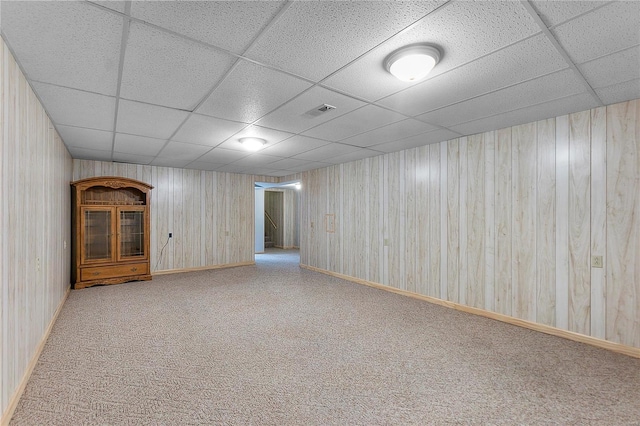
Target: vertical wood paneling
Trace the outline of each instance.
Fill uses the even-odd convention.
[[[536,221],[537,225],[536,240],[536,273],[537,285],[536,320],[540,323],[553,326],[555,322],[555,223],[556,216],[555,203],[555,120],[549,119],[537,122],[537,195],[536,204],[537,214]]]
[[[640,101],[636,100],[607,107],[607,145],[606,150],[607,224],[606,263],[607,269],[606,288],[606,336],[608,340],[640,347],[640,155]]]
[[[495,196],[496,210],[496,262],[495,285],[495,312],[507,315],[512,315],[512,241],[513,237],[512,220],[512,157],[511,128],[497,130]]]
[[[591,336],[604,339],[606,335],[605,322],[606,290],[606,277],[605,270],[607,266],[606,249],[606,119],[606,107],[591,110],[591,152],[590,159],[591,163],[590,186],[591,191],[590,198],[590,220],[591,256],[602,256],[604,268],[591,268],[591,293],[590,298]]]
[[[4,414],[22,381],[55,314],[69,287],[70,277],[70,251],[64,247],[70,241],[70,192],[69,188],[73,167],[70,155],[53,129],[52,124],[3,41],[0,41],[0,154],[0,230],[3,236],[0,246],[0,413]]]
[[[389,154],[389,159],[387,171],[388,191],[388,198],[387,211],[389,236],[388,239],[389,244],[388,247],[389,251],[388,260],[389,285],[401,289],[406,289],[404,265],[404,224],[406,207],[404,189],[404,169],[405,151]]]
[[[513,268],[513,300],[512,315],[518,318],[535,321],[536,309],[536,279],[535,262],[536,248],[536,207],[535,203],[536,163],[536,123],[530,123],[512,127],[512,159],[513,201],[512,216],[513,238],[512,242]]]
[[[441,233],[440,234],[440,297],[445,300],[449,300],[448,289],[448,252],[449,248],[448,243],[448,142],[441,142],[439,147],[440,151],[440,226]]]
[[[428,272],[428,286],[426,294],[435,297],[442,298],[441,289],[441,204],[441,169],[440,160],[441,148],[439,144],[433,144],[429,146],[428,206],[429,210],[428,220],[429,222],[429,228],[428,251],[429,255]]]
[[[570,255],[569,272],[569,330],[588,335],[590,331],[590,299],[591,295],[590,280],[590,181],[590,115],[589,111],[572,114],[569,117],[570,130],[569,137],[569,251]]]
[[[409,150],[405,151],[405,159],[403,168],[401,172],[405,174],[404,183],[405,210],[404,219],[404,224],[401,229],[404,236],[404,242],[403,246],[405,263],[404,268],[405,284],[406,290],[413,292],[417,292],[418,274],[418,262],[417,255],[418,251],[417,240],[417,235],[421,235],[425,238],[422,228],[418,227],[416,204],[416,179],[417,149],[414,148]]]
[[[459,190],[460,174],[459,139],[448,141],[447,154],[447,183],[446,181],[447,198],[447,300],[455,302],[459,302],[460,249],[460,239],[459,235],[460,215]]]
[[[468,235],[467,229],[468,227],[467,218],[468,214],[467,193],[468,170],[469,166],[467,161],[468,139],[466,136],[459,139],[459,157],[460,165],[458,174],[460,175],[459,187],[459,273],[458,302],[462,304],[467,304],[468,272],[468,259],[467,255]]]
[[[565,115],[556,118],[556,236],[556,274],[555,278],[556,304],[555,326],[564,330],[568,330],[569,282],[569,225],[568,220],[569,186],[569,116]]]
[[[440,216],[431,217],[432,213],[430,206],[433,197],[431,187],[431,174],[430,147],[429,145],[415,149],[416,158],[415,171],[415,191],[414,198],[416,225],[416,229],[412,233],[410,228],[407,228],[407,238],[410,238],[415,248],[414,260],[416,264],[416,276],[417,284],[416,293],[433,295],[433,288],[431,274],[432,264],[430,250],[430,245],[433,238],[432,231],[431,222]]]
[[[495,309],[495,279],[496,271],[495,264],[496,242],[495,201],[495,180],[496,166],[495,162],[496,152],[496,132],[489,132],[485,137],[484,142],[485,156],[484,161],[485,177],[485,221],[484,225],[485,229],[485,292],[484,309],[492,311]]]
[[[485,288],[486,268],[485,249],[486,245],[485,236],[485,216],[486,212],[485,205],[485,133],[467,137],[466,168],[467,172],[466,183],[464,190],[465,194],[466,204],[461,200],[462,211],[466,211],[466,223],[465,232],[461,232],[461,240],[467,241],[461,253],[467,254],[461,256],[463,264],[466,263],[467,267],[463,269],[464,273],[464,280],[461,276],[461,286],[466,287],[466,302],[461,302],[473,307],[484,308],[485,302]]]

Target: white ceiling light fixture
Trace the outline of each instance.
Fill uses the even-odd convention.
[[[387,71],[402,81],[412,82],[420,80],[427,76],[439,61],[441,57],[439,49],[432,45],[426,44],[414,44],[399,49],[391,53],[385,60],[384,64]]]
[[[264,139],[253,137],[247,137],[243,138],[238,139],[240,142],[246,150],[251,151],[257,151],[263,147],[266,143],[266,140]]]

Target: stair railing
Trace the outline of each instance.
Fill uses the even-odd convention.
[[[274,228],[274,229],[278,229],[278,227],[273,220],[267,211],[265,210],[264,212],[266,217]]]

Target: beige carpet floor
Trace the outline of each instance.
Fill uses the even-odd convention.
[[[275,250],[257,257],[257,266],[162,276],[149,281],[71,291],[14,415],[11,425],[342,425],[513,424],[640,425],[640,360],[625,356],[300,269],[296,252]]]

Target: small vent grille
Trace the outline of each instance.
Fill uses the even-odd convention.
[[[332,110],[336,109],[336,107],[331,105],[325,104],[323,104],[320,106],[312,109],[304,114],[304,115],[312,117],[316,117]]]

